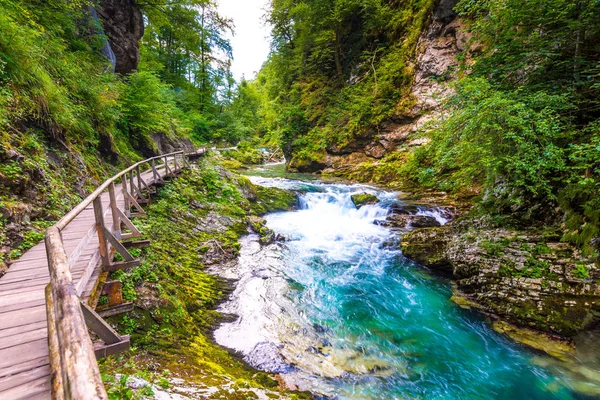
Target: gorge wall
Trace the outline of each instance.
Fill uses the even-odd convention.
[[[439,112],[441,104],[452,92],[448,84],[455,79],[458,65],[457,55],[467,50],[469,56],[476,48],[466,48],[472,36],[464,30],[464,24],[453,9],[458,0],[441,0],[434,10],[428,26],[420,35],[417,46],[417,57],[413,65],[414,75],[408,100],[411,106],[393,115],[381,124],[366,130],[342,147],[331,145],[327,147],[324,160],[320,163],[308,165],[296,162],[293,157],[288,164],[290,169],[310,172],[320,170],[325,174],[339,176],[349,176],[357,170],[357,166],[362,163],[376,163],[389,154],[424,144],[426,140],[415,137],[416,132]],[[408,102],[405,97],[402,102]]]
[[[142,13],[138,5],[132,0],[101,0],[98,12],[103,22],[104,29],[116,57],[116,72],[123,74],[128,74],[136,69],[140,60],[140,56],[139,41],[142,37],[144,32],[144,22]]]

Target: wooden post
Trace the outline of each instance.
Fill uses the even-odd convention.
[[[165,172],[165,176],[170,174],[171,172],[171,171],[168,165],[168,158],[166,155],[164,158]]]
[[[68,264],[67,257],[58,228],[54,226],[47,230],[45,241],[55,314],[56,328],[64,380],[65,397],[69,399],[90,400],[107,400],[108,396],[102,382],[92,343],[88,333],[80,303]]]
[[[127,217],[130,217],[130,207],[129,196],[127,196],[128,191],[127,182],[127,174],[125,173],[122,177],[122,188],[124,203],[124,212]]]
[[[153,176],[154,182],[155,184],[159,182],[160,181],[160,177],[156,169],[155,160],[156,159],[152,159],[151,164]]]
[[[174,171],[177,172],[178,170],[177,158],[177,154],[175,154],[173,155],[174,165]]]
[[[140,169],[139,164],[136,168],[137,180],[137,186],[139,189],[141,191],[143,187],[142,183],[141,172],[140,174]]]
[[[55,310],[55,306],[52,295],[52,288],[51,284],[48,284],[45,289],[47,320],[48,343],[49,351],[50,376],[51,384],[52,398],[56,400],[64,400],[65,392],[64,382],[66,378],[63,374],[63,370],[61,362],[61,355],[57,330]]]
[[[130,171],[129,182],[129,184],[130,194],[135,197],[136,193],[135,195],[134,186],[133,171]]]
[[[108,187],[110,202],[114,235],[117,239],[121,239],[121,227],[117,204],[116,200],[115,187],[114,183],[110,183],[109,187]]]
[[[98,236],[100,253],[102,261],[102,266],[110,266],[110,261],[108,252],[107,241],[104,232],[105,227],[104,220],[102,205],[101,197],[99,196],[93,200],[93,204],[96,224],[96,228]]]

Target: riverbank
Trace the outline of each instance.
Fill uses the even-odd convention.
[[[147,209],[148,216],[137,220],[136,224],[152,239],[150,247],[141,253],[142,265],[129,271],[113,273],[111,278],[122,281],[124,298],[135,303],[135,311],[126,315],[112,318],[110,322],[121,332],[132,335],[132,350],[117,358],[111,358],[101,363],[101,369],[109,392],[120,398],[124,392],[131,392],[133,396],[144,396],[150,391],[165,393],[173,398],[257,398],[307,398],[301,393],[293,393],[279,389],[279,385],[272,375],[249,368],[239,357],[214,343],[211,337],[213,329],[227,317],[215,310],[218,304],[226,299],[232,288],[232,282],[209,274],[206,269],[218,265],[226,269],[235,264],[240,247],[239,238],[251,229],[261,230],[262,224],[259,218],[255,217],[252,224],[248,216],[293,207],[297,197],[284,190],[257,188],[245,178],[231,173],[219,166],[213,158],[201,162],[199,169],[190,171],[163,186]]]

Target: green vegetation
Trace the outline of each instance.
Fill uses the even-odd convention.
[[[260,215],[273,212],[286,211],[294,208],[297,203],[297,195],[287,190],[273,187],[255,186],[257,199],[251,206],[252,211],[257,215]]]
[[[333,1],[313,0],[296,1],[288,0],[273,0],[267,18],[273,27],[272,38],[273,51],[255,80],[243,86],[244,96],[247,115],[261,117],[256,120],[248,118],[249,127],[267,143],[279,144],[286,154],[293,157],[291,166],[322,161],[327,146],[343,147],[372,127],[399,110],[410,105],[401,101],[409,89],[413,73],[410,61],[414,57],[418,38],[428,19],[434,2],[430,0],[391,1],[371,0],[337,0]]]
[[[510,214],[517,210],[522,223],[529,224],[548,218],[558,204],[567,221],[564,239],[584,248],[587,254],[595,253],[589,241],[598,235],[600,223],[600,186],[598,157],[600,134],[599,116],[600,60],[595,45],[600,37],[600,9],[596,1],[578,1],[554,0],[526,2],[461,1],[457,8],[484,49],[473,65],[468,66],[473,72],[456,83],[456,94],[446,105],[447,117],[428,127],[427,134],[433,142],[409,155],[407,162],[399,167],[399,174],[419,185],[455,191],[478,186],[490,194],[482,204],[487,213]],[[535,208],[545,210],[538,214],[528,211]]]
[[[247,134],[236,118],[245,114],[242,105],[232,106],[234,98],[247,99],[243,87],[237,92],[230,72],[231,48],[226,36],[232,29],[231,22],[217,13],[216,4],[202,0],[139,2],[145,23],[145,33],[140,45],[141,59],[137,70],[126,76],[111,73],[111,65],[100,51],[107,41],[101,23],[92,18],[89,6],[100,8],[101,4],[88,0],[69,1],[65,0],[37,1],[0,0],[0,153],[0,274],[6,258],[15,257],[34,244],[43,228],[60,217],[101,181],[125,165],[159,152],[158,142],[180,147],[183,140],[191,140],[197,145],[215,141],[236,142]]]
[[[588,267],[582,264],[577,264],[574,270],[573,271],[573,276],[574,276],[581,279],[588,279],[589,277],[589,271]]]
[[[273,195],[263,198],[258,190],[248,191],[249,186],[256,190],[245,178],[234,176],[207,159],[198,171],[190,171],[160,189],[156,198],[147,209],[148,216],[136,221],[147,236],[153,238],[150,247],[142,251],[142,265],[127,272],[112,272],[111,279],[119,279],[123,284],[123,294],[126,299],[135,301],[136,309],[132,314],[111,319],[119,326],[119,331],[131,335],[135,350],[120,357],[103,361],[101,368],[112,392],[128,391],[122,380],[111,378],[116,374],[140,376],[160,387],[169,386],[168,377],[182,377],[192,384],[219,386],[231,383],[235,393],[223,393],[210,398],[254,398],[247,388],[269,389],[274,397],[279,391],[277,382],[265,373],[254,371],[211,340],[210,329],[224,317],[214,309],[230,290],[228,283],[205,271],[207,266],[232,261],[239,249],[238,238],[247,232],[248,218],[258,204],[271,204]],[[250,193],[249,201],[243,193]],[[244,182],[245,187],[240,186],[239,181]]]
[[[256,149],[254,145],[248,141],[240,142],[235,150],[230,150],[226,151],[223,155],[234,160],[239,162],[239,163],[248,165],[251,164],[260,164],[264,162],[264,154],[260,150]]]
[[[479,247],[486,251],[487,255],[492,256],[503,256],[503,250],[510,244],[510,239],[504,238],[492,241],[484,240],[479,243]]]

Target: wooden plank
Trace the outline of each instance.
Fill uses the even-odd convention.
[[[96,310],[101,317],[106,318],[112,316],[121,314],[133,311],[134,307],[133,301],[105,308],[101,310]]]
[[[120,335],[90,307],[86,304],[82,302],[81,307],[87,326],[95,333],[107,344],[114,344],[120,342],[122,339]]]
[[[0,393],[9,389],[19,386],[27,384],[33,381],[43,377],[48,377],[50,374],[50,370],[48,365],[44,365],[25,371],[6,377],[0,379]]]
[[[42,298],[43,300],[43,291],[37,291],[33,293],[19,293],[12,295],[4,295],[4,294],[0,296],[0,307],[9,306],[20,302],[32,300],[36,300]]]
[[[0,286],[8,283],[12,283],[30,280],[36,279],[40,279],[45,278],[49,280],[49,275],[48,271],[44,271],[44,269],[39,270],[35,269],[33,270],[27,270],[20,274],[15,274],[4,276],[0,281]]]
[[[140,259],[135,259],[137,260],[129,261],[111,263],[109,266],[103,266],[103,270],[107,272],[114,272],[114,271],[126,269],[136,267],[140,265]]]
[[[31,342],[47,338],[47,328],[41,328],[39,329],[33,330],[26,332],[20,332],[10,336],[3,338],[0,342],[0,350]]]
[[[42,298],[38,298],[31,300],[27,301],[17,302],[10,304],[0,306],[0,315],[7,312],[26,309],[38,306],[41,306],[45,304],[45,300]]]
[[[17,360],[23,362],[33,360],[37,358],[42,354],[48,354],[48,347],[47,338],[38,340],[14,346],[3,350],[0,360],[0,368],[5,368],[11,365]]]
[[[77,281],[76,288],[77,293],[80,297],[87,286],[89,281],[94,275],[94,271],[100,271],[100,264],[101,256],[98,248],[96,252],[92,258],[88,260],[87,266]]]
[[[45,306],[39,306],[29,309],[27,313],[25,313],[21,310],[12,311],[2,314],[2,318],[0,320],[0,330],[17,327],[30,324],[35,322],[44,321],[46,320]]]
[[[120,353],[126,351],[130,348],[130,340],[129,336],[123,336],[123,340],[117,343],[104,345],[105,344],[95,344],[94,346],[96,358],[99,359],[105,358],[111,355]]]
[[[0,299],[4,296],[10,296],[20,294],[25,294],[25,293],[30,296],[34,296],[37,293],[43,292],[43,287],[46,285],[42,284],[40,285],[36,285],[31,287],[17,288],[13,288],[4,290],[4,289],[0,290]]]
[[[138,241],[126,241],[121,243],[127,248],[130,249],[138,249],[145,248],[149,247],[151,243],[150,240],[140,240]]]
[[[34,260],[33,262],[25,261],[18,261],[11,265],[7,273],[12,273],[20,271],[28,270],[33,269],[47,269],[47,260],[45,257],[39,260]]]
[[[46,329],[46,320],[38,321],[27,324],[0,330],[0,339],[4,340],[4,338],[9,337],[15,335],[24,334],[28,332],[42,329]]]
[[[0,378],[11,376],[26,371],[45,365],[49,365],[49,357],[47,353],[43,355],[38,357],[27,361],[23,361],[17,360],[12,364],[4,368],[0,368]]]
[[[26,399],[28,400],[36,398],[41,398],[38,396],[46,393],[50,394],[50,380],[46,377],[41,377],[25,384],[11,388],[1,393],[3,399],[11,400]]]
[[[104,229],[104,235],[108,241],[109,241],[112,246],[125,260],[126,261],[132,261],[135,259],[134,258],[129,252],[119,241],[112,233],[105,228]]]
[[[27,290],[45,286],[49,281],[48,279],[37,278],[39,279],[35,279],[18,282],[9,282],[5,284],[0,285],[0,293],[10,292],[16,290],[26,289]]]

